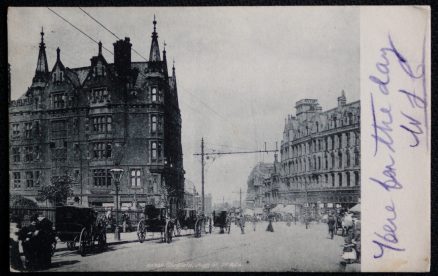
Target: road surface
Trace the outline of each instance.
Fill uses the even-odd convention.
[[[258,222],[256,231],[252,231],[252,223],[246,223],[245,234],[240,234],[240,229],[233,224],[230,234],[219,234],[219,229],[214,229],[214,233],[203,235],[200,239],[192,236],[175,237],[170,244],[163,243],[159,240],[150,240],[143,243],[130,241],[126,243],[109,245],[107,250],[103,252],[91,252],[82,258],[76,251],[71,251],[61,248],[57,251],[52,259],[52,267],[47,271],[340,271],[340,265],[343,237],[335,236],[333,240],[329,239],[328,232],[326,224],[312,224],[309,230],[302,224],[298,223],[289,227],[283,222],[274,223],[274,232],[266,232],[267,222]],[[122,233],[122,239],[129,236],[133,241],[135,233]]]

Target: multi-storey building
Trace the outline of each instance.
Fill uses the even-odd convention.
[[[178,101],[175,68],[172,68],[172,75],[168,74],[166,50],[160,53],[155,18],[154,20],[149,62],[132,62],[130,38],[114,42],[114,63],[108,63],[102,52],[102,43],[98,44],[98,55],[92,57],[89,66],[74,68],[65,67],[58,47],[55,65],[49,70],[44,41],[44,32],[42,31],[36,70],[31,86],[18,100],[10,101],[9,107],[10,127],[10,192],[34,199],[40,187],[49,184],[53,176],[67,175],[72,176],[74,193],[84,205],[98,206],[115,204],[115,189],[109,170],[116,167],[125,170],[120,185],[120,203],[136,201],[141,205],[158,203],[166,187],[172,212],[183,205],[184,185],[184,176],[181,141],[181,119]]]
[[[266,186],[266,181],[269,181],[274,171],[274,164],[270,163],[266,163],[260,162],[253,168],[248,178],[247,183],[247,187],[246,206],[253,208],[264,208],[264,205],[268,203],[270,198],[271,190],[268,190]]]
[[[339,98],[337,107],[323,112],[316,99],[303,99],[296,103],[296,116],[289,115],[286,120],[281,145],[281,179],[287,188],[282,191],[280,197],[291,203],[304,204],[308,202],[314,206],[331,205],[339,204],[346,207],[350,207],[359,201],[360,197],[360,101],[348,103],[343,91]]]

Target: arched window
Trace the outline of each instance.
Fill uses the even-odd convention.
[[[324,153],[324,157],[325,165],[324,169],[328,169],[328,157],[326,153]]]
[[[151,96],[152,102],[156,102],[157,100],[157,88],[153,87],[155,88],[152,88],[151,92]]]
[[[336,186],[335,185],[335,177],[334,173],[331,173],[331,179],[332,187]]]
[[[333,151],[331,154],[331,168],[334,169],[335,167],[335,157]]]
[[[356,171],[354,172],[355,184],[357,186],[361,185],[360,184],[359,173]]]
[[[318,156],[318,170],[322,169],[321,168],[321,158],[322,157]]]
[[[357,148],[356,148],[354,152],[355,158],[354,166],[355,164],[355,166],[359,166],[360,158],[360,154]]]
[[[338,181],[339,187],[342,187],[342,173],[338,173]]]
[[[346,167],[350,167],[350,153],[348,149],[347,148],[346,155]]]
[[[338,168],[342,168],[342,157],[343,157],[341,152],[339,152],[338,155]]]
[[[156,160],[157,158],[157,144],[156,142],[152,142],[151,145],[151,158],[152,160]]]
[[[349,188],[350,184],[350,174],[348,171],[346,175],[347,179],[347,185]]]

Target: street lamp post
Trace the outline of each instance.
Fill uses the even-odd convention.
[[[119,206],[118,197],[119,187],[121,178],[123,174],[124,170],[119,168],[115,168],[110,170],[111,175],[114,181],[115,186],[116,198],[116,225],[114,235],[114,239],[118,241],[120,240],[120,236],[118,218]]]

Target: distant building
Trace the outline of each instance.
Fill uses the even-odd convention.
[[[204,199],[205,205],[205,214],[211,214],[213,210],[212,203],[212,196],[209,192],[209,194],[205,195]]]
[[[132,62],[130,38],[114,42],[114,63],[108,63],[102,52],[102,44],[99,43],[98,54],[90,58],[90,65],[78,68],[68,68],[63,64],[59,47],[57,51],[57,58],[52,70],[49,70],[44,41],[44,32],[42,31],[36,70],[30,87],[20,98],[9,102],[10,178],[10,193],[34,199],[40,187],[50,184],[52,176],[70,175],[73,180],[74,195],[78,197],[84,205],[97,206],[114,206],[115,199],[113,182],[109,170],[115,167],[123,168],[125,172],[121,181],[119,202],[123,205],[135,201],[145,204],[157,204],[165,186],[168,190],[172,214],[183,205],[184,189],[184,172],[182,158],[181,133],[181,119],[178,101],[175,68],[172,68],[172,75],[168,74],[166,50],[160,53],[156,28],[156,21],[154,20],[149,62]]]
[[[265,180],[270,179],[271,175],[274,171],[274,165],[271,163],[264,163],[260,162],[254,167],[249,176],[247,182],[247,190],[246,205],[250,208],[254,207],[259,208],[263,208],[267,201],[265,197],[265,191],[266,193],[265,184]]]
[[[307,202],[315,205],[325,206],[339,204],[346,207],[350,207],[359,202],[360,196],[360,101],[348,103],[343,91],[339,98],[337,107],[323,112],[316,99],[303,99],[296,103],[296,116],[289,115],[286,120],[281,145],[281,182],[285,184],[285,189],[279,192],[279,198],[284,202],[303,204]]]

